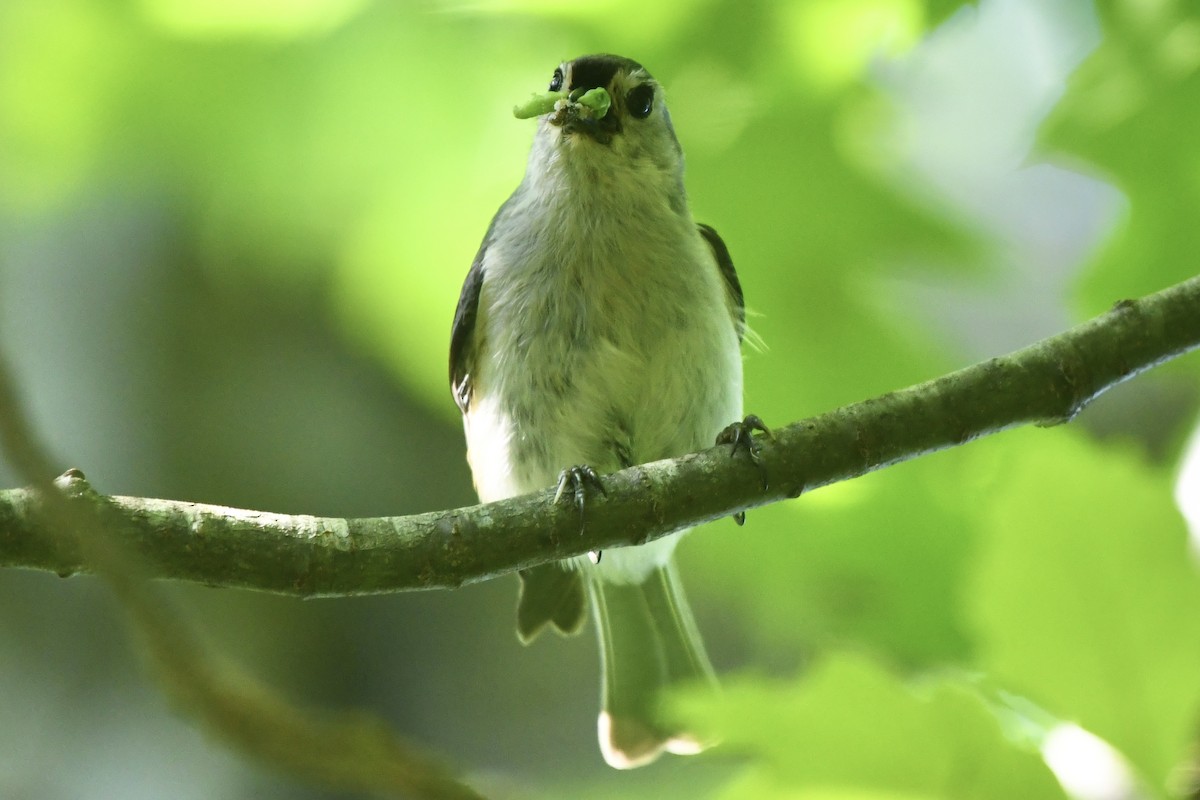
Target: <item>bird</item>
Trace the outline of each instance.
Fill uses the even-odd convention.
[[[743,374],[741,344],[747,330],[742,289],[728,249],[714,228],[694,221],[683,181],[684,159],[660,85],[640,63],[621,56],[597,53],[562,62],[554,70],[547,90],[515,113],[538,119],[522,182],[495,214],[466,276],[452,322],[449,365],[451,392],[462,414],[472,480],[482,503],[553,487],[582,510],[603,491],[603,474],[712,446],[719,435],[736,446],[747,426],[728,422],[742,418]],[[606,763],[621,769],[646,765],[664,752],[695,754],[712,742],[661,717],[659,699],[664,688],[689,682],[716,688],[716,677],[684,593],[673,552],[684,531],[636,546],[621,547],[519,571],[518,636],[526,645],[547,627],[568,636],[583,628],[589,607],[599,636],[602,679],[598,734]],[[748,427],[766,430],[755,417],[745,418]]]

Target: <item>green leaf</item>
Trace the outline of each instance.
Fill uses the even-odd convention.
[[[987,798],[1063,798],[1061,789],[1041,758],[1005,739],[991,710],[970,689],[948,680],[914,688],[905,685],[878,665],[860,656],[838,655],[823,659],[806,678],[789,684],[746,678],[727,682],[722,696],[692,694],[681,699],[676,708],[692,721],[706,726],[723,739],[728,750],[746,753],[752,760],[748,773],[726,788],[724,798],[953,798],[957,800],[983,800]]]
[[[796,654],[849,646],[884,656],[892,663],[912,669],[967,659],[970,646],[960,618],[959,590],[977,531],[970,518],[977,492],[972,471],[962,465],[975,463],[960,452],[947,452],[817,491],[790,502],[750,511],[744,529],[720,522],[691,535],[680,548],[687,586],[703,587],[698,606],[703,630],[708,617],[737,618],[740,634],[751,641],[751,658],[794,659]]]
[[[1194,738],[1200,705],[1200,578],[1187,551],[1184,525],[1172,499],[1169,475],[1146,467],[1130,453],[1089,443],[1067,431],[1057,432],[1029,433],[1042,439],[1039,449],[1012,449],[1022,460],[1010,464],[992,498],[978,575],[970,592],[971,610],[979,636],[980,663],[1010,688],[1023,693],[1057,716],[1074,721],[1117,747],[1153,785],[1161,787]]]

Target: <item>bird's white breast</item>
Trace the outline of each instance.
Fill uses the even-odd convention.
[[[490,501],[551,486],[563,468],[586,463],[602,474],[633,464],[678,455],[711,445],[718,431],[741,415],[742,374],[738,335],[727,305],[726,290],[715,260],[685,208],[681,214],[644,186],[644,176],[597,174],[581,177],[552,167],[537,182],[525,181],[505,207],[486,252],[476,331],[479,358],[474,375],[474,398],[466,420],[469,458],[481,500]],[[639,580],[671,554],[675,536],[643,546],[606,551],[598,570],[609,580]]]

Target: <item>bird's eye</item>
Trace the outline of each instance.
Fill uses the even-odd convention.
[[[654,99],[654,87],[650,84],[642,84],[629,91],[626,97],[626,108],[633,117],[640,119],[646,118],[652,112]]]
[[[549,87],[549,91],[553,92],[557,92],[562,89],[564,78],[563,73],[561,69],[556,69],[553,74]]]

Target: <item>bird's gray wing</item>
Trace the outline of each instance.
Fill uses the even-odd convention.
[[[745,315],[743,291],[728,249],[722,239],[712,227],[705,224],[697,224],[698,230],[708,245],[713,254],[725,284],[728,304],[740,342],[745,330]]]
[[[482,247],[465,278],[453,321],[450,349],[449,368],[450,385],[455,401],[464,415],[469,407],[473,391],[471,380],[476,358],[475,327],[484,272],[482,265],[483,248]]]
[[[472,376],[480,350],[476,329],[479,305],[485,270],[483,265],[497,222],[505,212],[508,201],[497,212],[491,222],[464,281],[453,320],[449,356],[449,376],[451,389],[455,400],[462,413],[467,414],[473,394]]]

